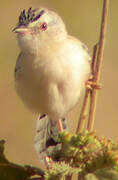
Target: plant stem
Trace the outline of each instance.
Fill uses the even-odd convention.
[[[78,120],[78,125],[76,131],[77,134],[83,131],[84,129],[86,117],[86,110],[88,102],[89,94],[90,94],[90,90],[88,89],[86,89],[84,98],[82,108],[80,115],[79,122]],[[93,75],[94,75],[95,69],[95,64],[97,53],[97,45],[98,47],[97,43],[94,47],[93,51],[92,62],[91,66],[92,74]]]
[[[72,179],[72,175],[68,175],[70,176],[67,176],[65,180],[71,180]]]
[[[88,101],[89,93],[89,89],[86,89],[85,95],[82,107],[79,120],[78,123],[76,131],[77,134],[83,131],[85,125],[86,115],[87,114],[85,114]]]
[[[96,61],[98,49],[98,44],[96,44],[95,46],[94,44],[93,53],[93,54],[91,66],[92,75],[94,76],[95,75]]]
[[[107,24],[108,9],[109,5],[109,0],[104,0],[103,7],[102,19],[101,24],[101,29],[100,36],[99,45],[97,57],[96,64],[95,72],[93,82],[96,82],[94,83],[98,84],[100,78],[101,66],[103,58],[103,54],[105,41],[105,36]],[[88,124],[87,128],[90,132],[91,131],[93,130],[94,120],[95,113],[96,107],[97,94],[97,90],[96,89],[92,89],[91,93],[90,104],[90,109],[89,113]]]
[[[105,41],[105,36],[107,23],[108,9],[109,4],[109,0],[104,0],[103,5],[102,18],[101,25],[101,29],[99,41],[100,42],[97,44],[94,46],[93,54],[91,67],[92,73],[92,74],[94,77],[92,81],[97,84],[98,84],[100,78],[100,74],[101,66],[103,58],[103,54]],[[82,108],[80,115],[79,121],[77,127],[76,133],[79,133],[83,131],[85,124],[86,116],[85,114],[88,102],[88,98],[90,93],[90,105],[88,121],[87,129],[90,131],[92,131],[93,130],[94,120],[96,106],[97,94],[97,89],[93,88],[91,91],[88,89],[86,89],[85,95]],[[98,45],[98,44],[99,44],[99,48]]]

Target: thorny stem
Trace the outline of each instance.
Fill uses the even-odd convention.
[[[100,78],[100,74],[101,66],[103,58],[104,45],[105,41],[105,36],[107,23],[108,9],[109,4],[109,0],[104,0],[102,16],[101,27],[100,37],[99,44],[99,48],[97,43],[94,47],[92,61],[91,67],[92,71],[92,75],[94,76],[93,80],[97,85]],[[88,121],[87,129],[92,132],[94,123],[94,118],[96,106],[96,104],[97,90],[93,88],[91,91],[87,89],[86,90],[84,99],[82,109],[80,114],[80,118],[78,124],[76,132],[77,133],[81,132],[84,128],[85,122],[85,113],[87,106],[88,102],[88,98],[90,94],[90,107]]]

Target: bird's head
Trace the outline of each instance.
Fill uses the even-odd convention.
[[[61,18],[54,12],[45,8],[34,9],[30,8],[27,11],[25,10],[22,11],[19,17],[19,21],[17,26],[13,29],[13,32],[17,33],[18,41],[20,46],[22,50],[27,49],[37,48],[37,47],[45,45],[52,41],[53,44],[53,40],[55,41],[59,41],[64,38],[65,38],[67,33],[66,30],[65,26]]]

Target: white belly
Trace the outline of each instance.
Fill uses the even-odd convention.
[[[67,58],[66,64],[63,59],[64,58],[57,59],[52,57],[52,59],[47,61],[42,61],[37,58],[34,59],[32,58],[29,59],[22,55],[21,56],[18,60],[16,67],[16,71],[15,86],[17,91],[19,95],[22,99],[25,104],[34,112],[43,113],[47,114],[52,117],[60,117],[64,117],[68,111],[70,111],[75,105],[78,101],[80,94],[81,89],[83,88],[88,77],[90,70],[90,66],[87,59],[86,61],[82,56],[73,58],[72,60],[69,55]]]

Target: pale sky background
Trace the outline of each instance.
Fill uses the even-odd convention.
[[[50,8],[58,12],[63,19],[65,23],[70,34],[77,37],[86,44],[92,54],[92,47],[97,41],[99,37],[100,23],[102,8],[102,4],[103,0],[100,1],[96,0],[88,0],[90,1],[82,0],[62,0],[19,0],[21,1],[9,0],[11,1],[6,0],[1,2],[0,11],[0,23],[1,27],[0,36],[0,97],[1,101],[0,104],[0,138],[6,140],[6,154],[11,161],[22,164],[26,164],[39,165],[40,163],[34,150],[33,146],[33,142],[35,134],[36,116],[32,114],[27,109],[23,104],[16,94],[14,88],[14,78],[13,76],[16,59],[19,53],[19,48],[18,48],[15,36],[12,31],[16,24],[21,10],[27,8],[31,6],[36,7],[45,6]],[[118,0],[114,0],[110,2],[106,40],[104,56],[104,60],[102,66],[102,74],[100,83],[102,84],[102,88],[99,92],[95,122],[95,126],[94,128],[100,136],[103,136],[114,139],[117,142],[118,132],[118,92],[118,48],[117,44],[118,34],[118,13],[117,9],[118,5]],[[80,108],[80,104],[71,114],[68,121],[71,131],[74,132],[77,124],[78,115],[78,111]]]

